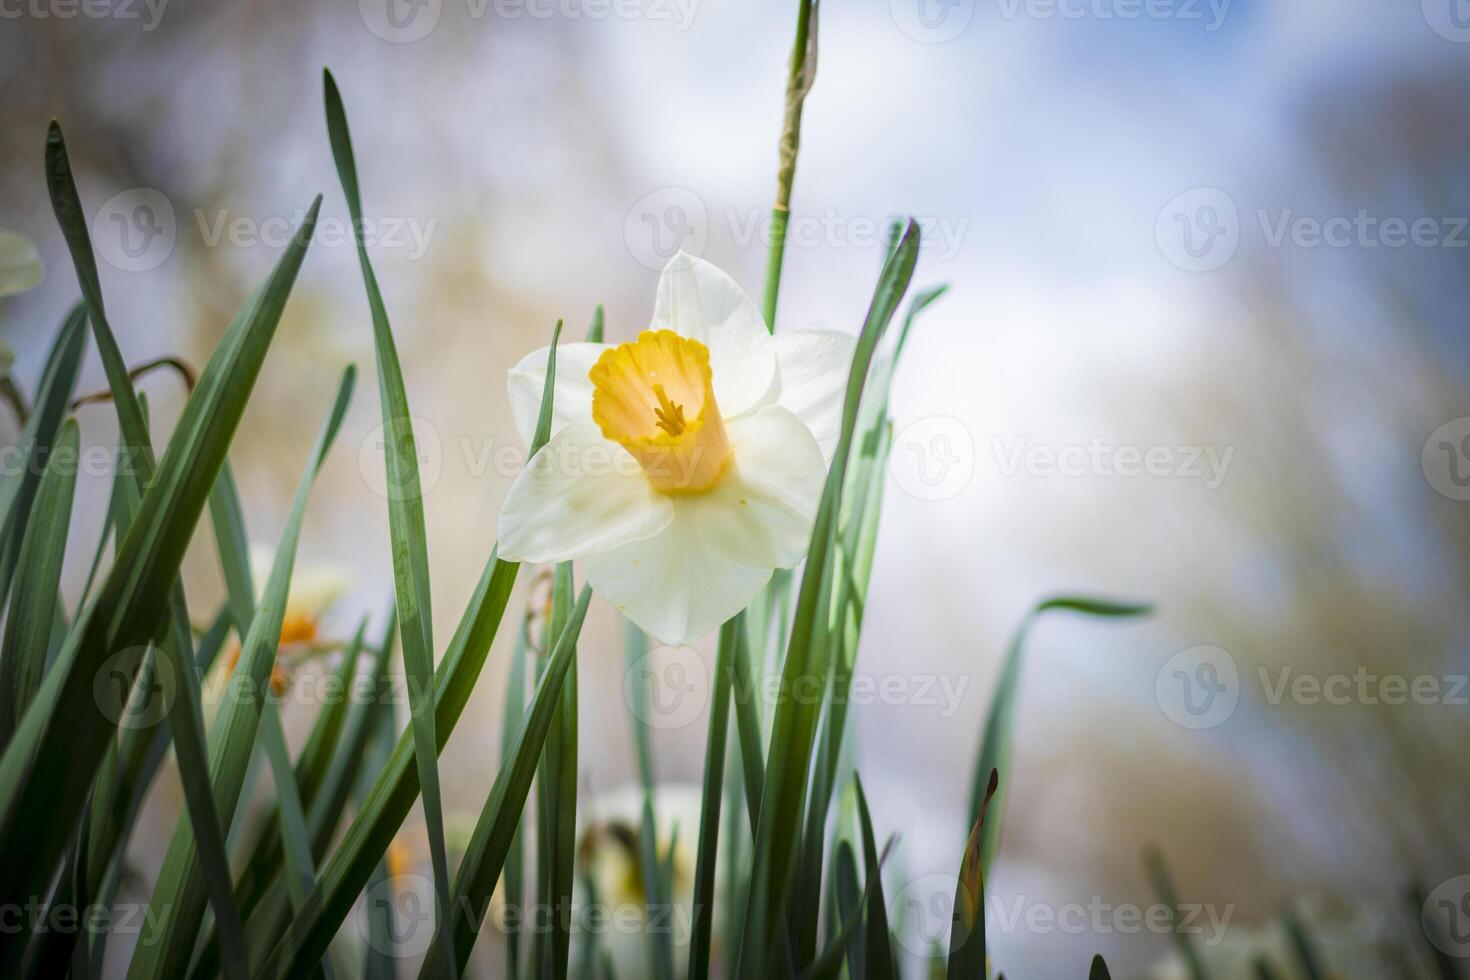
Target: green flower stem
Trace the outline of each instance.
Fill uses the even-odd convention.
[[[787,84],[783,127],[780,140],[776,198],[772,208],[772,229],[762,309],[767,329],[774,332],[775,319],[789,216],[791,192],[799,148],[801,119],[804,102],[813,85],[816,68],[816,0],[801,0]]]

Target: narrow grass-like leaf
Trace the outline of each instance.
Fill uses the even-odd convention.
[[[27,840],[29,845],[0,871],[0,898],[7,901],[42,894],[68,838],[74,830],[90,784],[117,724],[94,699],[94,682],[103,668],[131,680],[144,651],[169,614],[178,626],[182,594],[174,585],[182,556],[216,478],[305,253],[320,203],[315,203],[266,284],[226,334],[184,410],[168,450],[149,483],[135,519],[95,603],[82,614],[0,762],[0,837]],[[144,434],[137,447],[145,473],[152,470],[142,413],[107,325],[88,231],[58,126],[53,123],[47,143],[47,169],[54,208],[69,246],[119,414],[130,442],[134,431]],[[197,821],[209,843],[210,891],[218,913],[234,934],[227,864],[213,846],[212,800],[198,797],[197,706],[177,697],[173,703],[193,725],[173,726],[191,819]],[[6,954],[15,937],[0,937],[0,964],[19,960]],[[194,661],[189,657],[179,672],[188,689]],[[179,663],[188,645],[163,644]],[[238,967],[231,936],[231,972]]]
[[[1295,906],[1289,906],[1284,916],[1284,925],[1289,941],[1305,980],[1326,980],[1329,974],[1323,964],[1317,944],[1302,921]]]
[[[517,632],[512,653],[501,726],[501,767],[508,767],[512,760],[511,751],[516,733],[524,719],[529,638],[526,622]],[[503,900],[507,909],[521,911],[525,897],[524,876],[524,830],[522,824],[518,823],[507,854],[503,879]],[[511,929],[506,932],[506,980],[516,980],[520,975],[520,929]]]
[[[780,138],[776,196],[772,211],[771,243],[769,249],[763,306],[763,316],[769,330],[773,330],[780,284],[792,188],[800,141],[801,120],[804,102],[814,83],[817,65],[817,0],[800,0],[796,33],[789,67],[782,132]]]
[[[79,371],[87,337],[85,305],[78,303],[67,315],[48,355],[37,390],[35,403],[25,420],[16,445],[14,462],[0,473],[0,606],[8,595],[28,514],[47,461],[47,455],[66,416]]]
[[[752,841],[758,826],[765,773],[764,753],[757,694],[757,684],[752,665],[747,632],[739,640],[732,654],[731,666],[733,671],[732,694],[736,718],[737,736],[740,748],[742,770]]]
[[[862,393],[872,356],[910,281],[918,254],[918,225],[910,221],[902,241],[885,266],[858,341],[846,391],[841,432],[816,518],[800,589],[782,677],[783,693],[805,689],[825,677],[828,636],[828,597],[839,506]],[[820,706],[802,703],[805,699],[784,697],[775,712],[756,837],[755,860],[740,957],[740,977],[766,977],[773,962],[779,963],[778,925],[785,914],[791,869],[796,866],[810,763]]]
[[[237,488],[228,461],[223,466],[209,499],[210,515],[230,609],[240,635],[244,636],[254,612],[255,595],[249,558],[249,545]]]
[[[735,650],[745,630],[742,616],[738,614],[721,627],[718,642],[705,757],[700,823],[692,911],[693,925],[687,974],[690,980],[707,980],[709,975],[714,896],[727,733],[729,729],[729,707]]]
[[[949,980],[983,979],[987,974],[986,926],[984,900],[986,878],[990,870],[983,862],[983,833],[987,812],[997,791],[999,778],[996,770],[991,770],[986,791],[963,853],[954,898],[947,970]]]
[[[409,695],[410,719],[434,880],[437,915],[448,916],[449,877],[437,759],[434,699],[434,651],[426,531],[417,451],[406,389],[386,309],[366,250],[360,189],[346,117],[340,94],[330,72],[324,72],[324,94],[329,139],[351,218],[371,314],[377,358],[388,496],[389,523],[402,648]]]
[[[367,625],[364,617],[345,649],[334,678],[337,691],[343,692],[342,696],[330,699],[318,713],[295,767],[297,790],[304,805],[309,809],[333,765],[349,714],[349,706],[356,696],[353,690]],[[278,807],[267,811],[260,821],[259,836],[237,881],[236,890],[242,914],[248,918],[261,892],[281,867],[282,857]]]
[[[1144,854],[1144,860],[1157,900],[1167,910],[1175,945],[1191,980],[1207,980],[1207,974],[1202,959],[1189,934],[1183,927],[1182,913],[1174,884],[1163,855],[1157,848],[1149,847]]]
[[[171,738],[167,725],[129,727],[107,756],[116,763],[105,766],[98,776],[89,806],[88,833],[89,874],[87,880],[88,894],[95,894],[108,870],[122,867],[122,856],[148,791],[166,755]],[[201,676],[206,675],[223,648],[234,623],[227,609],[222,607],[195,647],[195,670]],[[149,698],[148,692],[159,690],[157,655],[156,651],[146,656],[134,680],[133,703],[146,704]],[[110,792],[99,792],[110,785]]]
[[[393,938],[397,934],[396,911],[392,902],[378,902],[369,909],[370,918],[367,924],[367,941],[364,953],[363,980],[397,980],[397,960],[391,954]],[[396,736],[392,704],[387,702],[374,705],[372,712],[374,728],[363,767],[363,776],[370,776],[380,771],[392,752]],[[377,864],[368,885],[368,893],[374,893],[375,887],[388,883],[390,874],[386,859]],[[359,806],[372,785],[370,778],[359,782]],[[516,980],[513,973],[507,980]]]
[[[887,905],[881,878],[882,859],[876,847],[876,839],[866,797],[860,779],[854,773],[854,784],[862,834],[865,866],[865,890],[871,896],[866,909],[866,942],[863,957],[865,976],[871,980],[892,980],[896,977],[893,953],[887,918]]]
[[[214,799],[222,811],[233,813],[239,800],[261,720],[280,637],[300,533],[312,487],[337,434],[351,398],[356,370],[350,366],[344,373],[328,417],[315,444],[295,494],[260,603],[254,612],[241,644],[241,652],[225,698],[209,734],[209,772]],[[130,978],[178,976],[186,969],[204,913],[199,899],[204,886],[197,868],[199,853],[192,827],[181,823],[172,838],[149,906],[161,926],[157,942],[140,944],[129,969]]]
[[[850,465],[850,487],[844,495],[840,542],[834,561],[831,628],[834,651],[829,681],[831,690],[824,708],[817,761],[814,768],[801,863],[796,881],[792,930],[801,953],[808,956],[815,939],[826,822],[834,786],[838,784],[850,694],[873,559],[891,438],[885,414],[881,413],[862,440],[861,449]],[[880,399],[886,403],[886,389],[866,393],[863,404]]]
[[[119,545],[129,526],[141,493],[131,476],[124,472],[123,461],[128,460],[128,445],[126,435],[119,431],[106,512],[93,557],[77,606],[80,611],[90,604],[109,544],[115,536]],[[143,393],[139,393],[140,404],[146,421],[148,415],[147,399]]]
[[[650,924],[659,920],[668,905],[662,888],[657,845],[657,818],[654,765],[649,724],[650,710],[647,685],[641,682],[632,684],[629,716],[632,724],[639,776],[643,795],[637,853],[638,876],[643,885],[645,905],[645,921]],[[661,980],[672,980],[674,974],[673,939],[666,930],[645,928],[644,936],[655,975]],[[627,671],[642,670],[642,662],[648,651],[647,635],[630,621],[625,621],[625,661]]]
[[[638,838],[638,855],[639,879],[643,885],[645,904],[645,935],[649,948],[650,958],[654,965],[654,975],[660,980],[674,980],[673,937],[667,928],[655,928],[655,923],[668,922],[671,908],[671,896],[664,886],[663,870],[660,864],[658,845],[658,826],[652,793],[646,792],[643,801]]]
[[[1104,959],[1099,953],[1092,958],[1089,973],[1089,980],[1111,980],[1111,975]]]
[[[837,914],[834,918],[845,932],[848,925],[855,924],[860,925],[865,910],[860,901],[859,879],[855,854],[849,840],[843,839],[837,843],[833,877],[833,897]],[[863,957],[865,949],[863,934],[859,931],[848,939],[846,952],[848,973],[851,980],[862,980],[866,976]]]
[[[363,617],[343,651],[335,673],[334,685],[338,694],[330,698],[318,713],[295,765],[296,780],[303,802],[308,804],[313,800],[327,773],[337,751],[354,697],[353,691],[368,623],[367,617]]]
[[[464,969],[488,906],[493,889],[503,870],[505,857],[526,801],[533,775],[556,710],[561,706],[562,687],[575,657],[576,644],[590,600],[590,589],[584,586],[567,624],[555,641],[545,672],[522,725],[516,736],[511,765],[498,773],[474,831],[455,880],[452,904],[453,915],[437,927],[433,945],[445,944],[452,953],[456,974]],[[438,954],[431,949],[420,977],[437,977],[434,968]]]
[[[210,512],[222,574],[226,585],[227,603],[239,634],[244,636],[255,613],[255,591],[249,555],[248,535],[232,471],[226,462],[210,498]],[[330,760],[345,716],[348,697],[344,695],[325,704],[317,715],[301,757],[294,770],[294,792],[304,805],[309,804]],[[280,806],[274,804],[260,822],[260,834],[236,886],[241,912],[247,917],[272,874],[278,872],[282,858],[282,831]],[[346,692],[354,676],[366,626],[365,619],[346,648],[334,678],[338,692]]]
[[[555,908],[552,897],[554,854],[557,839],[556,796],[558,780],[556,770],[558,760],[543,753],[538,765],[536,781],[537,802],[536,813],[537,817],[535,879],[537,901],[541,908]],[[530,969],[532,976],[539,978],[546,976],[551,968],[551,936],[547,929],[536,930],[532,943]],[[558,574],[553,574],[551,612],[547,637],[559,636],[570,598],[563,598],[559,608],[556,593],[563,585]],[[545,384],[554,390],[556,365],[554,356],[549,358]],[[544,433],[549,437],[549,419],[538,419],[537,439]],[[553,351],[559,342],[563,321],[559,319],[553,331]],[[545,660],[537,660],[536,678],[538,685],[547,667]],[[553,719],[551,740],[558,727],[557,721]],[[569,579],[565,587],[570,588]]]
[[[44,674],[57,607],[59,585],[71,515],[79,451],[79,428],[74,418],[65,421],[49,455],[19,552],[19,566],[26,571],[16,586],[9,608],[0,660],[0,747],[8,742],[17,718],[23,715],[40,686]]]
[[[363,788],[362,782],[372,783],[388,761],[397,735],[393,710],[391,665],[397,632],[396,610],[391,607],[367,672],[372,684],[350,707],[345,717],[338,746],[332,755],[320,780],[313,788],[309,798],[308,821],[314,858],[325,854],[348,801],[356,791],[361,799],[371,787]]]
[[[546,838],[543,907],[551,910],[551,929],[544,933],[549,964],[544,971],[557,980],[565,980],[569,964],[572,891],[575,872],[575,841],[577,786],[577,672],[575,649],[543,751],[540,779],[543,785],[542,830]],[[560,636],[570,618],[574,601],[571,562],[557,565],[554,577],[550,636]]]
[[[854,971],[852,953],[862,935],[864,915],[871,903],[874,895],[881,893],[881,875],[874,875],[860,897],[855,895],[841,926],[831,938],[826,947],[800,974],[800,980],[839,980],[845,962],[849,967],[849,980],[861,980],[862,974]],[[878,860],[879,868],[884,863],[893,842],[891,838]],[[847,848],[844,852],[849,867],[853,867],[851,849]]]
[[[629,717],[632,729],[638,775],[645,797],[651,797],[655,782],[654,765],[649,726],[645,719],[651,717],[648,699],[649,691],[646,684],[640,682],[629,685]],[[646,634],[637,626],[625,618],[624,623],[624,641],[625,671],[639,671],[649,648]]]
[[[319,875],[318,885],[275,945],[257,976],[284,978],[306,969],[322,955],[382,856],[418,793],[411,734],[406,733],[398,743],[343,839]],[[501,561],[493,551],[435,676],[436,746],[441,751],[469,699],[503,616],[520,564]],[[557,337],[554,333],[536,433],[528,454],[533,458],[549,440],[553,403],[553,376]]]
[[[74,891],[68,895],[57,894],[53,904],[84,908],[94,905],[111,908],[123,878],[124,858],[146,795],[165,758],[171,740],[167,725],[128,728],[110,748],[95,781],[82,832],[87,838],[79,866],[87,872],[74,878]],[[196,673],[206,675],[223,647],[234,622],[222,606],[195,647]],[[134,698],[140,703],[146,703],[146,692],[157,690],[157,651],[146,655],[134,681]],[[101,929],[89,937],[87,957],[94,977],[100,977],[109,932]],[[125,507],[119,509],[119,519],[126,523]]]
[[[373,650],[373,657],[367,675],[372,684],[358,694],[348,711],[338,747],[307,807],[307,822],[313,858],[319,862],[327,850],[349,799],[358,790],[361,807],[370,793],[363,790],[360,782],[373,780],[385,769],[388,753],[374,754],[376,744],[386,738],[390,750],[397,735],[392,712],[390,666],[397,636],[396,607],[390,606],[382,637]],[[252,966],[263,962],[291,920],[289,897],[280,874],[280,853],[278,849],[264,866],[250,865],[241,883],[242,907],[248,910],[247,935]],[[214,976],[217,949],[212,941],[205,946],[191,975],[198,980]],[[402,758],[411,767],[411,749]],[[324,944],[317,961],[327,952]],[[258,877],[250,882],[249,874],[258,873]],[[365,880],[374,872],[370,867]]]
[[[1008,772],[1025,643],[1030,629],[1039,618],[1051,611],[1064,611],[1102,618],[1133,618],[1152,614],[1153,607],[1149,604],[1083,596],[1057,596],[1042,600],[1027,613],[1013,637],[995,690],[990,703],[975,766],[971,789],[970,813],[978,813],[982,808],[990,773],[996,770]],[[986,822],[981,841],[981,865],[988,870],[993,868],[1005,814],[1005,804],[1011,779],[1006,779],[998,792],[991,819]]]
[[[303,806],[300,798],[285,736],[276,706],[268,703],[264,708],[260,721],[260,738],[270,765],[277,795],[279,820],[285,860],[287,891],[293,908],[299,909],[307,892],[314,885],[314,874],[310,843]]]
[[[722,973],[729,973],[743,930],[744,898],[748,884],[749,853],[752,839],[752,818],[756,815],[747,805],[739,740],[735,739],[727,747],[727,760],[724,793],[728,803],[722,808],[725,816],[722,851],[725,876],[722,892],[722,904],[725,911],[723,931]]]
[[[600,957],[599,929],[582,929],[576,960],[578,980],[597,980]],[[584,893],[587,908],[602,908],[602,901],[596,878],[585,867],[579,876]],[[512,973],[511,980],[515,977]]]

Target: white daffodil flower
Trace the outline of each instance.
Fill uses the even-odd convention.
[[[588,583],[642,629],[666,643],[684,644],[707,634],[745,607],[778,568],[791,568],[803,558],[840,427],[846,381],[856,338],[829,330],[769,334],[756,307],[732,279],[712,264],[681,252],[668,263],[660,278],[651,326],[629,344],[569,343],[557,347],[552,437],[514,483],[498,522],[501,557],[540,563],[582,559]],[[525,357],[509,374],[510,399],[517,427],[528,444],[536,426],[549,348]]]

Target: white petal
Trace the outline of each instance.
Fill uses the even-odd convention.
[[[669,498],[653,488],[634,459],[617,444],[605,439],[589,417],[569,423],[536,455],[514,483],[500,515],[498,525],[499,554],[503,559],[547,563],[586,557],[654,535],[670,524],[674,510]]]
[[[765,567],[792,567],[805,556],[826,478],[826,464],[811,431],[791,412],[778,406],[767,406],[752,415],[727,423],[734,459],[731,469],[713,491],[690,500],[702,504],[702,531],[705,543],[736,563]],[[722,508],[719,514],[712,513],[712,508]]]
[[[0,297],[12,295],[29,290],[41,282],[44,277],[44,269],[35,245],[29,238],[20,233],[0,228]]]
[[[667,264],[660,277],[652,324],[653,329],[667,329],[702,342],[709,348],[716,399],[725,417],[739,415],[763,404],[772,398],[777,380],[774,342],[756,306],[733,279],[709,262],[680,252]]]
[[[718,486],[705,494],[673,497],[674,518],[662,533],[598,555],[585,562],[589,584],[644,630],[668,643],[688,643],[711,632],[746,606],[769,579],[771,569],[795,565],[804,557],[825,479],[825,465],[815,439],[795,415],[775,405],[727,424],[735,461]]]
[[[567,343],[558,345],[556,375],[553,398],[553,435],[573,419],[590,419],[593,387],[588,375],[592,366],[609,345],[592,343]],[[509,371],[508,388],[513,417],[519,434],[527,446],[532,441],[539,416],[549,350],[549,346],[529,354]]]
[[[835,331],[810,330],[779,333],[774,337],[780,384],[780,392],[776,403],[796,414],[816,438],[824,459],[829,462],[839,437],[846,386],[856,346],[855,336]]]
[[[699,521],[684,520],[685,508],[678,508],[679,512],[667,528],[652,537],[591,557],[584,563],[588,584],[636,625],[666,644],[684,645],[706,635],[747,606],[770,578],[771,568],[752,568],[729,562],[706,548],[701,538]]]

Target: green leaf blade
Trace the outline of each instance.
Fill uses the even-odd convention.
[[[377,358],[387,477],[389,522],[402,649],[409,690],[410,719],[434,877],[437,914],[442,919],[448,915],[450,882],[437,757],[434,700],[434,653],[427,540],[418,457],[406,389],[387,313],[366,249],[360,190],[343,101],[330,72],[324,72],[324,99],[329,140],[354,227],[356,244],[371,314]]]
[[[15,590],[7,618],[0,662],[0,747],[8,742],[16,722],[32,702],[44,676],[53,627],[58,608],[58,593],[76,481],[80,433],[75,419],[69,419],[62,425],[38,486],[36,503],[27,525],[19,552],[19,567],[26,570]]]

